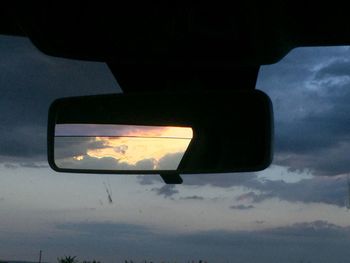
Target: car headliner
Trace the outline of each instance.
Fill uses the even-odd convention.
[[[8,4],[2,9],[0,17],[0,33],[4,34],[28,36],[38,49],[49,55],[68,58],[107,62],[111,70],[116,77],[124,92],[156,90],[199,89],[211,89],[254,88],[260,65],[275,63],[288,53],[293,48],[303,46],[350,45],[350,33],[347,29],[348,13],[345,3],[334,1],[330,3],[306,2],[301,5],[294,1],[257,1],[238,1],[233,4],[214,2],[197,4],[190,2],[168,4],[163,1],[130,3],[126,1],[118,2],[101,1],[92,3],[81,1],[67,4],[62,2],[37,4],[28,2]]]

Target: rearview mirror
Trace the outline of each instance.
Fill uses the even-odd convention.
[[[273,128],[272,107],[269,97],[260,91],[253,90],[219,93],[189,93],[121,94],[90,96],[58,99],[50,106],[48,133],[48,158],[50,166],[55,170],[61,172],[144,174],[209,173],[257,171],[267,167],[272,161],[272,140]]]

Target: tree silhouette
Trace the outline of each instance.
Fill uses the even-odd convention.
[[[60,258],[57,258],[58,263],[76,263],[80,262],[76,259],[76,256],[66,256],[63,258],[64,257]]]

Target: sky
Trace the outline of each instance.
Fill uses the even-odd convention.
[[[165,185],[157,175],[105,175],[56,173],[49,168],[46,159],[46,130],[48,107],[54,99],[62,97],[122,92],[105,63],[78,61],[49,57],[41,53],[25,38],[0,36],[0,113],[0,259],[37,261],[41,249],[43,253],[43,261],[56,262],[57,257],[68,255],[76,256],[81,260],[97,259],[103,262],[121,262],[125,259],[184,262],[202,259],[215,262],[348,262],[350,239],[350,211],[345,207],[348,199],[347,179],[350,169],[348,154],[350,149],[348,113],[350,109],[350,47],[300,48],[293,50],[277,64],[262,67],[259,73],[257,88],[267,93],[272,99],[275,117],[275,152],[273,164],[267,170],[252,173],[183,175],[184,185]]]

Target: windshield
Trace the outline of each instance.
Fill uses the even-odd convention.
[[[27,38],[0,36],[1,128],[0,149],[0,260],[33,261],[53,262],[69,256],[79,261],[124,262],[197,262],[201,260],[209,262],[348,262],[350,239],[350,186],[348,176],[350,169],[348,155],[350,147],[349,138],[350,64],[348,47],[299,48],[294,50],[277,64],[261,67],[257,86],[271,97],[274,105],[275,119],[275,152],[274,161],[270,168],[258,173],[183,175],[184,185],[165,185],[158,175],[105,175],[57,173],[49,169],[46,158],[46,131],[48,106],[56,98],[70,96],[122,92],[105,63],[78,61],[49,57],[37,51]]]

